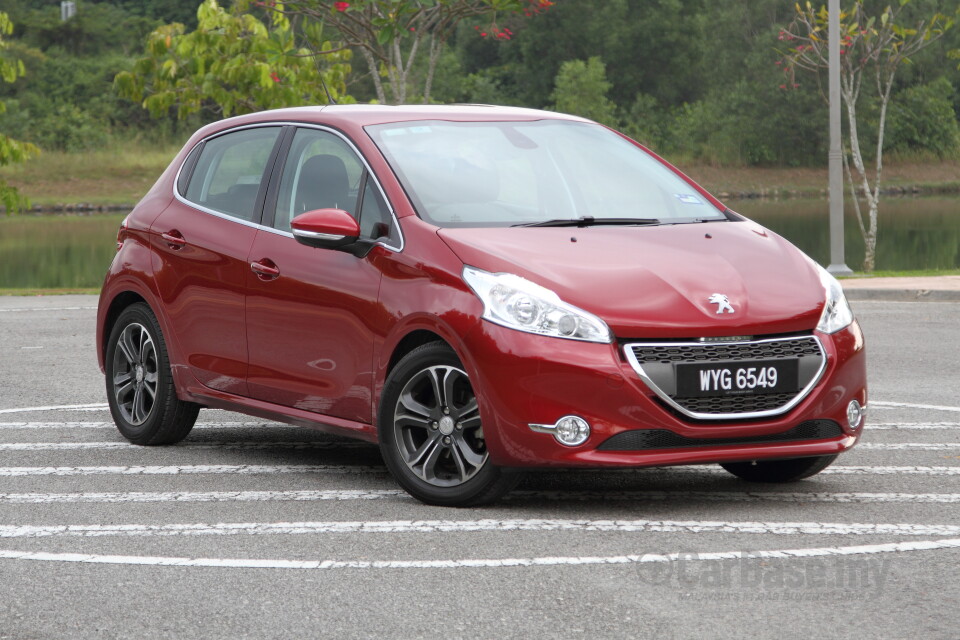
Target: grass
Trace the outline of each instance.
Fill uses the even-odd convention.
[[[157,145],[135,141],[116,141],[110,148],[79,152],[46,151],[24,163],[0,168],[0,177],[19,189],[35,206],[54,207],[65,204],[89,204],[98,206],[135,204],[146,193],[179,150],[180,145]]]
[[[872,278],[895,277],[926,277],[949,276],[960,276],[960,269],[952,269],[950,270],[904,270],[900,271],[892,270],[878,270],[871,273],[857,272],[849,276],[841,276],[841,279],[850,278]]]
[[[0,296],[41,296],[64,295],[97,295],[101,292],[99,288],[51,288],[47,289],[41,288],[25,288],[21,289],[11,288],[0,288]]]
[[[711,192],[732,194],[745,193],[775,196],[818,196],[826,193],[828,179],[827,168],[812,168],[722,167],[699,164],[680,165],[682,170]],[[960,192],[960,161],[953,159],[936,160],[930,159],[903,158],[889,161],[884,167],[882,187],[887,188],[919,189],[925,192]]]
[[[113,140],[109,148],[80,152],[45,152],[23,164],[0,167],[0,178],[17,187],[37,206],[53,208],[67,204],[87,204],[98,206],[134,204],[145,194],[179,150],[181,144],[159,144],[136,140]],[[709,190],[726,198],[741,194],[782,196],[819,196],[827,187],[827,168],[781,168],[718,166],[688,161],[681,158],[667,158],[674,161],[689,175]],[[918,156],[890,157],[884,169],[884,187],[917,188],[926,192],[960,192],[960,160]]]

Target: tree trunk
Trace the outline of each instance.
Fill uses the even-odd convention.
[[[437,36],[432,35],[430,40],[428,68],[424,87],[423,104],[429,104],[430,95],[432,88],[432,84],[439,57],[444,43]]]
[[[870,225],[868,230],[864,237],[865,252],[864,259],[863,268],[866,273],[874,272],[876,256],[878,203],[877,199],[871,199],[869,205],[869,211],[868,213]]]
[[[375,88],[378,102],[381,104],[386,104],[387,102],[381,78],[380,79],[379,68],[373,55],[370,51],[362,47],[361,50],[362,54],[366,62],[372,78]]]

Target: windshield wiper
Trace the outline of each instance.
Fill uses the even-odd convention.
[[[608,225],[623,225],[627,226],[638,225],[653,225],[660,224],[661,220],[654,218],[597,218],[590,216],[584,216],[574,219],[553,219],[539,222],[515,224],[510,226],[517,227],[582,227]]]

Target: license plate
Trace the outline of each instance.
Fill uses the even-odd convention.
[[[678,397],[728,396],[766,394],[793,392],[799,390],[798,377],[798,362],[794,360],[770,360],[732,363],[700,363],[676,365]]]

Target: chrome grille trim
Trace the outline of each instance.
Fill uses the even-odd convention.
[[[624,355],[641,379],[664,403],[684,416],[697,420],[730,420],[764,418],[780,415],[789,411],[806,398],[823,376],[827,365],[827,357],[819,338],[813,335],[788,337],[744,340],[733,340],[729,342],[703,342],[695,340],[676,342],[631,342],[623,345]],[[800,357],[798,356],[818,356],[820,361],[816,372],[802,389],[779,406],[752,411],[706,412],[685,406],[686,398],[670,395],[644,370],[644,364],[672,365],[680,363],[748,361]],[[690,397],[691,404],[697,405],[703,399]],[[738,396],[742,399],[753,397],[764,398],[764,393],[756,396]]]

